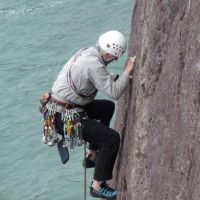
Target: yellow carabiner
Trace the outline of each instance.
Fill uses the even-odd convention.
[[[72,133],[72,131],[71,120],[67,120],[67,134],[71,135]]]

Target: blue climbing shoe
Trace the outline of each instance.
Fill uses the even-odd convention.
[[[109,187],[106,183],[107,182],[103,182],[100,186],[102,187],[98,190],[99,191],[95,190],[91,185],[90,190],[90,194],[92,197],[105,199],[106,200],[115,200],[117,197],[117,191],[112,188]]]

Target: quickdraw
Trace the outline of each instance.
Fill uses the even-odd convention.
[[[81,117],[80,113],[75,109],[77,108],[71,109],[64,109],[64,107],[61,113],[61,119],[63,123],[63,130],[64,134],[63,136],[64,138],[63,147],[67,147],[71,149],[75,147],[80,146],[84,144],[84,142],[82,138]],[[42,111],[43,117],[43,143],[48,144],[48,146],[53,146],[57,143],[59,142],[59,138],[55,128],[55,115],[57,111],[57,108],[58,104],[50,102],[48,102]]]
[[[79,114],[75,109],[70,109],[72,110],[66,110],[66,112],[64,113],[62,113],[62,120],[64,124],[64,135],[65,141],[64,145],[65,145],[69,148],[73,148],[77,146],[81,146],[83,143],[82,135],[81,124],[80,120],[81,118]]]
[[[45,107],[44,107],[42,111],[43,117],[43,137],[42,139],[44,144],[48,144],[48,146],[54,146],[59,140],[57,136],[57,134],[55,130],[55,118],[56,108],[56,104],[53,104],[47,103]]]

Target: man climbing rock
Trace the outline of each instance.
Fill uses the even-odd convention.
[[[109,31],[100,36],[95,46],[80,50],[68,61],[59,74],[52,88],[51,101],[67,109],[71,109],[78,108],[78,112],[81,117],[82,137],[86,142],[89,142],[89,151],[87,155],[87,160],[85,160],[84,165],[86,165],[88,160],[94,163],[95,167],[93,180],[91,185],[90,192],[91,196],[98,198],[109,199],[116,199],[117,195],[117,191],[106,184],[106,181],[112,179],[112,173],[120,142],[120,138],[118,133],[109,127],[109,124],[114,112],[114,102],[107,100],[94,100],[98,90],[102,92],[112,99],[116,100],[121,96],[129,82],[129,79],[134,67],[135,57],[130,57],[127,62],[124,72],[119,76],[113,76],[107,71],[106,66],[117,59],[124,54],[126,47],[126,43],[124,35],[117,31]],[[57,114],[55,120],[55,125],[57,132],[63,135],[63,127],[64,125],[61,114]]]

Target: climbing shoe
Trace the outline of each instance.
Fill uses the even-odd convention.
[[[86,157],[83,161],[83,167],[87,168],[91,168],[95,167],[95,160],[92,160]]]
[[[95,190],[91,185],[90,190],[90,195],[95,198],[101,198],[107,200],[115,200],[117,197],[117,191],[112,188],[109,187],[106,183],[107,182],[103,182],[100,186],[102,187],[98,190]]]

